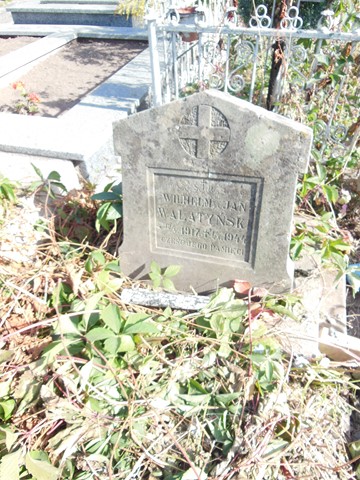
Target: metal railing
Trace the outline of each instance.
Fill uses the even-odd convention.
[[[360,70],[360,14],[355,14],[347,21],[347,31],[340,30],[332,11],[325,10],[322,14],[316,29],[304,30],[298,7],[290,7],[282,18],[277,28],[273,28],[274,14],[269,15],[265,5],[259,5],[249,21],[249,27],[241,25],[235,9],[228,6],[219,23],[219,11],[217,19],[208,22],[205,8],[199,7],[195,13],[194,23],[183,25],[175,7],[170,7],[164,20],[149,17],[148,26],[153,78],[152,89],[152,105],[157,106],[203,88],[216,88],[274,111],[312,125],[319,141],[324,146],[329,139],[334,147],[342,145],[348,135],[349,128],[360,121],[359,108],[360,88],[359,84]],[[191,34],[197,34],[197,39],[189,42],[183,40]],[[321,112],[316,106],[320,102]],[[358,139],[359,128],[356,133]]]

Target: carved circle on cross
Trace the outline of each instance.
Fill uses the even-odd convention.
[[[193,157],[205,159],[208,158],[214,158],[223,153],[229,143],[231,131],[226,117],[220,110],[210,105],[203,104],[194,107],[186,114],[182,118],[177,128],[178,132],[179,141],[184,151]]]

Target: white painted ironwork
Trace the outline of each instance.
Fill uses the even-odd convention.
[[[354,58],[360,58],[360,14],[356,15],[353,25],[345,32],[339,31],[332,10],[324,10],[316,29],[304,30],[300,11],[302,0],[297,1],[297,5],[289,8],[277,28],[273,28],[274,11],[270,13],[265,5],[258,5],[250,19],[248,27],[244,26],[234,6],[227,0],[221,2],[199,0],[193,25],[182,24],[179,4],[173,3],[168,10],[164,20],[149,19],[149,40],[151,52],[153,81],[152,88],[152,105],[159,105],[202,88],[215,88],[282,113],[288,114],[282,103],[298,100],[302,116],[311,110],[311,97],[315,88],[324,83],[324,103],[329,102],[324,118],[313,118],[315,137],[321,144],[323,150],[330,141],[335,150],[341,147],[348,134],[348,127],[343,120],[344,100],[347,89],[347,74],[354,66]],[[335,66],[336,59],[332,58],[328,44],[347,50],[343,60],[343,69],[321,78],[325,61]],[[182,38],[196,33],[196,40],[185,42]],[[159,58],[158,45],[162,45],[162,59]],[[316,94],[323,94],[320,88]]]
[[[332,31],[334,26],[334,21],[333,17],[334,13],[332,10],[328,9],[321,12],[321,16],[318,23],[318,29],[326,33]]]
[[[271,18],[268,15],[268,11],[266,6],[264,5],[259,5],[256,9],[256,11],[254,15],[250,18],[249,26],[252,28],[268,28],[271,26],[272,22]]]
[[[299,10],[297,7],[293,6],[288,9],[288,10],[285,16],[281,21],[280,23],[280,27],[283,31],[285,29],[296,30],[301,29],[303,25],[303,21],[301,17],[299,15]]]

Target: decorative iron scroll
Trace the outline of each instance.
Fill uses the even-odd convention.
[[[323,11],[316,30],[302,30],[303,22],[298,7],[290,7],[276,30],[272,28],[272,15],[264,4],[257,6],[249,22],[250,28],[237,26],[241,20],[235,8],[224,4],[221,18],[216,27],[211,27],[214,23],[215,16],[208,15],[202,6],[198,7],[193,28],[187,27],[186,31],[197,31],[197,40],[191,43],[186,43],[182,40],[180,18],[176,7],[170,8],[164,25],[176,26],[176,30],[163,28],[164,59],[165,69],[163,92],[166,92],[166,101],[205,88],[216,88],[264,106],[271,65],[273,59],[273,45],[281,39],[281,46],[277,52],[281,59],[281,79],[275,92],[277,96],[274,103],[274,110],[285,115],[298,111],[302,122],[311,112],[313,95],[324,95],[324,100],[321,115],[314,115],[314,120],[308,120],[314,128],[315,139],[322,148],[330,148],[334,155],[349,143],[349,116],[345,111],[344,100],[349,88],[355,89],[346,83],[346,76],[353,68],[358,68],[354,58],[359,58],[360,32],[360,14],[354,17],[352,25],[348,25],[346,32],[336,31],[334,12],[328,9]],[[336,59],[333,54],[334,48],[342,58],[344,67],[337,73],[334,63]],[[352,93],[353,98],[360,94],[358,90]],[[352,34],[351,40],[346,39]],[[291,105],[296,106],[291,111]]]

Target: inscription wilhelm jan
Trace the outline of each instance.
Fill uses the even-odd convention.
[[[205,256],[238,262],[246,262],[252,264],[256,247],[256,238],[255,234],[261,201],[262,179],[258,178],[235,177],[210,174],[211,178],[179,171],[175,172],[162,169],[153,172],[152,180],[154,193],[153,218],[151,237],[153,245],[152,249],[159,250],[166,249],[183,253],[187,255]]]

